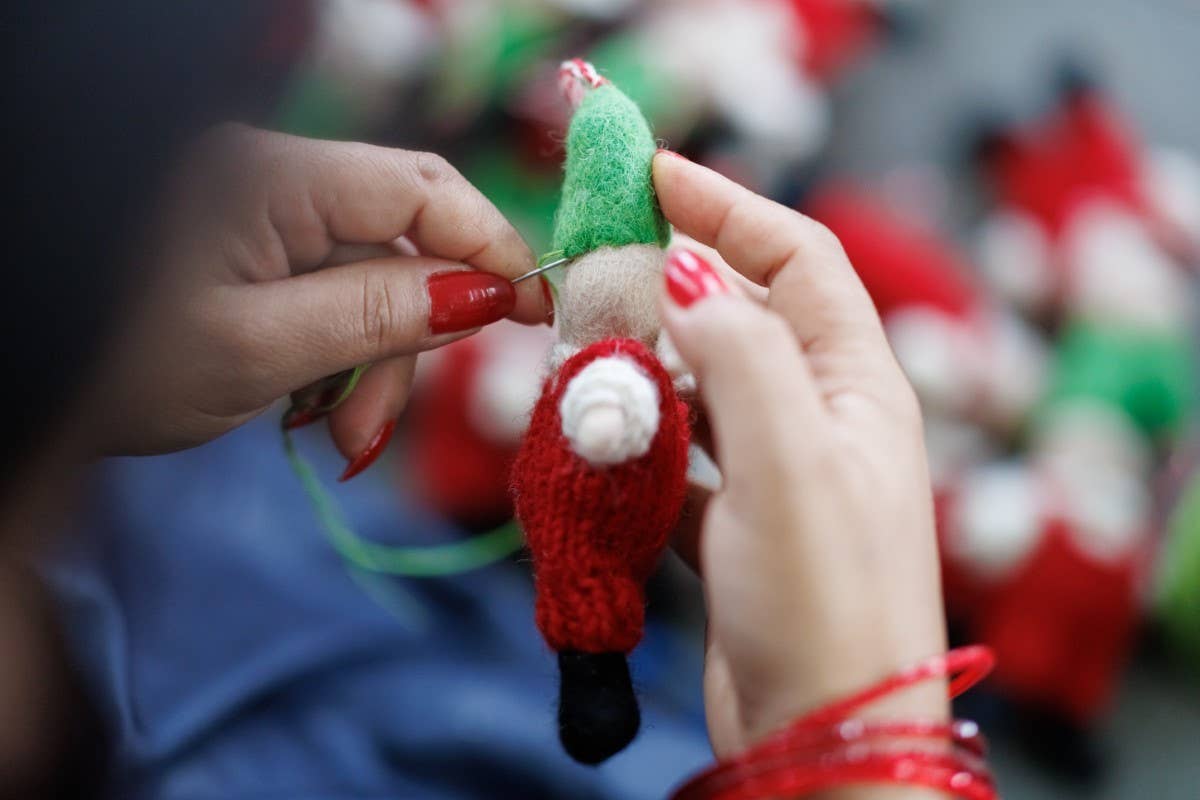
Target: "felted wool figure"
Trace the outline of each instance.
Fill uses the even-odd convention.
[[[1021,744],[1062,772],[1078,778],[1091,778],[1100,767],[1093,739],[1094,726],[1107,709],[1131,649],[1140,617],[1139,599],[1149,555],[1148,499],[1138,479],[1117,466],[1117,454],[1089,453],[1094,465],[1053,463],[1056,455],[1043,451],[1031,462],[1000,462],[974,468],[939,502],[939,532],[948,607],[959,630],[996,650],[997,666],[991,681],[1016,710],[1019,721],[1037,724],[1021,736]],[[1076,447],[1066,452],[1082,455]]]
[[[1097,88],[1074,82],[1063,93],[1049,115],[1028,125],[992,133],[980,149],[980,163],[998,201],[998,209],[980,229],[980,262],[985,275],[1000,294],[1033,315],[1048,316],[1057,308],[1074,305],[1077,294],[1102,286],[1117,297],[1133,291],[1140,298],[1172,278],[1159,274],[1174,259],[1191,260],[1200,237],[1200,168],[1187,156],[1144,148],[1121,116]],[[1077,251],[1082,247],[1098,254],[1113,244],[1122,251],[1119,258],[1113,250],[1110,273],[1096,279],[1080,273],[1092,267]]]
[[[657,306],[669,229],[659,211],[651,182],[651,162],[657,146],[637,106],[585,62],[577,60],[562,65],[563,87],[575,110],[566,141],[566,171],[554,239],[555,249],[571,260],[560,283],[556,309],[560,339],[512,474],[516,510],[530,548],[536,576],[536,621],[546,641],[558,654],[561,677],[559,708],[560,737],[567,752],[581,763],[599,763],[624,747],[637,732],[640,717],[625,657],[643,636],[644,586],[676,524],[684,501],[690,431],[686,406],[676,394],[671,376],[656,356],[660,333]]]
[[[931,418],[968,420],[1006,433],[1016,428],[1042,393],[1045,353],[1039,337],[1016,317],[993,304],[973,279],[973,270],[944,237],[905,218],[863,190],[846,185],[829,184],[813,193],[802,206],[804,211],[830,228],[837,236],[878,309],[896,355]]]

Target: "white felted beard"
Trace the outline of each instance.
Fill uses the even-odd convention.
[[[630,338],[638,340],[650,347],[655,347],[661,325],[657,307],[663,279],[664,250],[653,244],[601,248],[578,257],[566,268],[564,278],[559,284],[557,315],[561,321],[559,335],[562,343],[575,350],[605,338]]]
[[[632,338],[654,349],[658,343],[661,329],[658,308],[665,255],[662,249],[650,243],[613,247],[603,247],[575,258],[559,285],[557,308],[560,341],[551,352],[551,366],[553,370],[578,350],[594,342],[610,338]],[[654,382],[629,360],[618,357],[608,357],[589,364],[569,383],[559,407],[564,434],[577,454],[596,467],[617,464],[645,454],[658,428],[659,398]]]
[[[598,359],[585,366],[568,384],[560,402],[563,433],[575,453],[595,466],[618,464],[646,454],[658,429],[660,396],[652,380],[635,364],[627,358],[613,356]]]

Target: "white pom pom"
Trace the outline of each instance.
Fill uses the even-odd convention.
[[[659,395],[655,384],[630,360],[617,356],[598,359],[590,363],[570,380],[559,404],[563,433],[569,441],[573,451],[593,465],[613,465],[644,455],[649,449],[659,424]]]

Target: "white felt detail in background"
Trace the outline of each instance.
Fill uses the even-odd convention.
[[[926,407],[933,410],[960,413],[966,411],[974,400],[980,381],[980,353],[977,338],[965,322],[935,309],[918,306],[893,312],[886,320],[888,338],[899,363]]]
[[[1179,269],[1154,241],[1142,220],[1109,203],[1099,201],[1088,204],[1075,213],[1066,234],[1066,255],[1071,273],[1067,299],[1071,312],[1093,321],[1136,326],[1140,328],[1175,333],[1186,330],[1191,309],[1187,282]]]
[[[1046,501],[1035,475],[1023,465],[1011,463],[994,463],[972,470],[961,484],[946,546],[982,577],[995,579],[1011,572],[1034,548],[1040,540],[1045,521]]]
[[[1175,229],[1175,233],[1183,237],[1192,248],[1200,247],[1200,161],[1187,151],[1170,148],[1159,148],[1150,152],[1143,167],[1142,182],[1144,191],[1155,213]]]
[[[644,455],[649,449],[659,425],[659,393],[653,381],[632,361],[619,355],[600,358],[587,365],[570,380],[559,404],[563,431],[574,452],[594,466],[613,465]]]
[[[528,426],[530,413],[539,395],[543,375],[540,367],[553,341],[553,334],[543,326],[525,326],[505,320],[487,329],[477,337],[477,342],[485,348],[469,399],[468,412],[472,427],[494,442],[516,446]]]
[[[1099,560],[1120,560],[1139,544],[1150,529],[1152,504],[1143,476],[1148,474],[1152,460],[1151,450],[1131,419],[1120,409],[1100,401],[1077,400],[1054,407],[1044,415],[1033,435],[1033,464],[1054,488],[1059,513],[1071,522],[1075,542],[1085,553]]]
[[[1053,300],[1057,279],[1051,259],[1050,242],[1040,224],[1026,213],[1015,211],[1003,211],[994,214],[984,222],[978,234],[977,247],[978,260],[985,278],[1004,300],[1008,300],[1027,313],[1037,313],[1048,307]]]

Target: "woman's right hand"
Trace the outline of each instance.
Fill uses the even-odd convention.
[[[704,695],[711,738],[718,756],[733,755],[807,711],[862,688],[946,648],[931,497],[919,406],[887,343],[876,311],[834,235],[814,221],[757,195],[707,169],[665,152],[654,160],[654,181],[663,212],[678,230],[707,246],[673,253],[668,259],[663,321],[678,350],[697,378],[725,485],[708,499],[696,540],[678,543],[702,574],[709,616]],[[934,683],[893,698],[885,711],[924,719],[948,714],[944,683]]]

